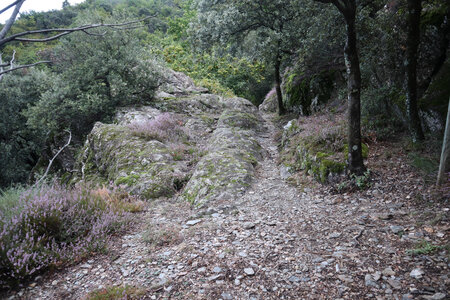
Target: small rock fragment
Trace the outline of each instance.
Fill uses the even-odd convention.
[[[193,220],[190,220],[186,222],[186,225],[191,226],[193,226],[201,222],[201,219],[197,219]]]
[[[378,219],[383,220],[389,220],[393,218],[393,215],[389,213],[383,213],[385,214],[380,214],[378,215]]]
[[[404,228],[402,226],[392,225],[391,224],[390,229],[394,234],[397,234],[404,231]]]
[[[415,268],[417,269],[414,269],[410,272],[410,276],[416,279],[420,279],[424,273],[421,269]]]
[[[426,296],[424,297],[428,300],[441,300],[446,299],[446,294],[442,293],[437,293],[431,296]]]
[[[247,222],[243,224],[243,228],[249,230],[247,229],[251,229],[255,228],[256,224],[252,222]]]
[[[245,268],[244,271],[245,274],[249,276],[254,275],[255,273],[253,269],[254,268]]]
[[[391,267],[386,267],[388,268],[385,268],[382,272],[383,275],[387,277],[391,276],[395,276],[395,272],[393,271]]]
[[[342,281],[344,282],[351,283],[354,281],[350,276],[342,275],[338,275],[337,277]]]
[[[392,279],[388,279],[387,281],[392,288],[397,289],[401,289],[401,284],[399,280]]]
[[[370,274],[366,274],[365,277],[365,285],[368,286],[374,287],[378,288],[379,287],[377,283],[375,282],[373,278]]]
[[[373,274],[372,275],[372,276],[374,280],[374,281],[378,281],[381,277],[381,272],[378,271]]]
[[[331,233],[328,237],[329,238],[337,238],[341,236],[341,233],[337,232],[335,232]]]
[[[237,254],[242,257],[247,257],[247,256],[246,252],[242,251]]]

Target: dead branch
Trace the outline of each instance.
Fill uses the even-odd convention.
[[[36,186],[40,184],[45,178],[47,176],[50,169],[53,163],[53,162],[57,157],[65,148],[69,146],[70,143],[72,138],[72,134],[70,130],[67,130],[65,131],[69,133],[69,138],[66,144],[59,149],[59,150],[49,162],[49,164],[43,176],[36,182],[34,186]]]
[[[6,70],[0,70],[0,76],[10,72],[15,71],[21,69],[32,67],[40,64],[44,64],[53,63],[50,61],[41,61],[31,64],[17,66]],[[9,66],[9,64],[5,65],[8,66]]]
[[[0,10],[0,14],[1,14],[6,11],[12,7],[16,5],[23,0],[18,0],[14,2],[4,8]]]
[[[86,30],[96,28],[102,28],[106,27],[118,30],[127,30],[132,29],[137,27],[128,27],[126,26],[138,23],[146,20],[152,16],[147,17],[142,19],[116,24],[102,24],[104,23],[84,25],[78,27],[70,28],[58,28],[46,29],[34,30],[26,31],[11,35],[7,37],[0,39],[0,47],[5,44],[13,41],[32,42],[47,42],[55,40],[61,37],[74,32],[80,31],[86,33]],[[26,36],[37,34],[46,34],[48,33],[59,33],[53,36],[45,38],[26,38]]]
[[[20,0],[7,7],[9,8],[15,5],[14,11],[13,12],[10,18],[6,21],[5,25],[0,32],[0,40],[4,38],[7,34],[15,21],[16,18],[19,12],[22,5],[25,1],[26,0]],[[1,43],[0,45],[1,47]]]

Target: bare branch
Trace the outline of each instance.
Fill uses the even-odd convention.
[[[13,67],[13,66],[15,58],[16,50],[13,50],[12,58],[11,59],[9,64],[12,69]]]
[[[0,10],[0,14],[1,14],[17,4],[23,0],[18,0],[14,2],[4,8]]]
[[[98,36],[102,37],[106,35],[107,32],[106,31],[100,34],[90,33],[90,32],[86,30],[82,30],[82,32],[88,35],[93,36]]]
[[[125,30],[134,28],[136,27],[128,27],[126,26],[142,22],[153,16],[148,16],[148,17],[138,20],[131,21],[117,24],[105,24],[101,23],[97,24],[83,25],[78,27],[72,28],[57,28],[36,30],[26,31],[19,33],[6,37],[0,38],[0,46],[13,41],[34,42],[46,42],[54,40],[59,38],[65,35],[75,32],[80,31],[84,32],[89,29],[106,27],[121,30]],[[38,39],[28,38],[24,38],[24,36],[30,36],[28,35],[39,34],[55,33],[59,32],[61,33],[51,37]]]
[[[21,69],[26,68],[33,67],[37,65],[42,64],[53,63],[50,61],[40,61],[32,64],[22,65],[16,67],[10,68],[12,69],[2,70],[0,72],[0,76],[7,73]],[[2,67],[4,67],[5,65],[0,65]],[[8,65],[10,64],[6,65],[7,66],[10,66]]]
[[[42,182],[48,174],[49,171],[53,163],[53,162],[62,151],[67,147],[68,147],[71,142],[72,136],[72,134],[70,130],[67,130],[65,131],[69,133],[69,138],[66,144],[62,147],[59,150],[49,162],[49,164],[43,176],[36,182],[34,186],[36,186]]]
[[[0,72],[3,72],[4,70],[3,68],[7,66],[8,65],[3,64],[2,55],[1,51],[0,53]],[[1,74],[0,77],[0,81],[1,81],[3,76]]]
[[[68,31],[61,33],[52,37],[40,39],[19,38],[14,39],[15,41],[30,42],[47,42],[58,39],[59,38],[70,33],[71,33],[71,31]],[[0,45],[2,45],[2,41],[0,41]],[[83,31],[85,30],[81,30],[79,31]]]

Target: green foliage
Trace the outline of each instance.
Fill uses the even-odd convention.
[[[37,102],[46,89],[48,89],[55,77],[47,72],[37,70],[33,70],[29,73],[25,73],[21,75],[17,73],[5,75],[0,82],[0,103],[1,103],[0,116],[0,187],[4,187],[14,182],[24,182],[28,177],[30,171],[36,162],[47,133],[43,130],[33,130],[26,126],[27,119],[23,114],[27,108]]]
[[[319,177],[321,182],[324,183],[326,182],[328,178],[327,178],[330,173],[335,174],[339,174],[343,172],[345,168],[345,163],[336,162],[331,160],[323,159],[322,160],[319,167]]]
[[[116,185],[126,185],[131,186],[135,184],[140,178],[141,177],[137,174],[130,174],[130,175],[122,177],[119,177],[115,182]]]
[[[411,162],[411,165],[426,175],[429,175],[433,173],[437,172],[439,166],[439,162],[433,159],[428,158],[423,156],[423,154],[420,154],[416,152],[411,152],[407,154]]]
[[[351,174],[351,178],[354,182],[355,185],[361,190],[363,190],[369,188],[371,185],[370,181],[371,173],[371,172],[368,168],[364,173],[364,174],[359,176],[354,174]]]
[[[7,219],[8,219],[12,216],[12,212],[16,210],[17,208],[19,212],[21,210],[16,207],[20,204],[20,198],[21,194],[25,191],[25,189],[21,187],[12,187],[5,190],[0,190],[0,211],[1,215]]]
[[[302,22],[303,1],[266,0],[257,2],[249,0],[241,1],[215,1],[197,0],[198,17],[192,26],[193,40],[200,49],[216,49],[221,56],[225,53],[247,58],[251,61],[259,60],[269,67],[272,75],[276,69],[280,73],[278,69],[279,61],[286,60],[290,53],[295,53],[296,49],[301,42],[305,28]],[[267,93],[271,87],[271,82],[266,82],[266,86],[262,86]],[[262,97],[257,100],[261,101]]]
[[[401,90],[392,85],[379,88],[369,88],[364,90],[361,96],[362,130],[366,136],[373,140],[384,140],[392,138],[398,133],[405,129],[405,127],[402,120],[397,117],[406,111],[405,104],[405,97]]]
[[[325,103],[330,99],[333,88],[334,79],[336,71],[332,70],[322,71],[318,73],[310,75],[307,75],[298,71],[291,71],[286,73],[283,88],[285,97],[284,100],[287,109],[297,112],[303,115],[309,115],[315,111],[319,110],[320,105]]]
[[[433,253],[442,249],[449,248],[449,246],[442,246],[434,245],[427,241],[423,240],[417,244],[416,245],[414,249],[407,250],[407,254],[412,256],[421,255],[428,255]]]
[[[126,32],[108,29],[106,34],[102,36],[93,36],[82,33],[75,33],[62,40],[60,45],[54,51],[57,62],[55,68],[59,75],[54,81],[51,87],[45,92],[37,103],[27,111],[28,123],[34,128],[46,131],[57,132],[64,128],[70,128],[76,135],[85,134],[91,129],[94,122],[101,120],[108,120],[113,114],[117,106],[121,106],[146,102],[150,100],[161,79],[160,67],[151,55],[140,43],[137,30],[130,30]],[[96,22],[102,15],[92,14],[88,17],[79,17],[78,22],[83,24]],[[124,20],[127,16],[119,16],[105,20],[106,22],[117,23]]]
[[[267,84],[264,76],[265,70],[265,65],[257,60],[251,61],[244,57],[240,58],[234,57],[230,54],[224,55],[217,55],[212,51],[205,51],[198,53],[193,52],[189,46],[170,37],[159,40],[160,48],[158,54],[162,55],[164,59],[173,70],[182,72],[193,78],[196,84],[207,88],[213,93],[225,95],[230,97],[236,95],[246,98],[256,103],[260,100],[261,95],[257,93],[258,88]]]

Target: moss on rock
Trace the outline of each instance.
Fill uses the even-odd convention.
[[[253,114],[247,111],[225,110],[219,118],[218,127],[213,133],[208,142],[207,154],[202,158],[196,167],[194,173],[182,194],[181,198],[196,206],[201,207],[213,201],[234,198],[244,191],[249,185],[253,176],[254,171],[254,167],[261,158],[261,147],[254,137],[256,128],[258,127],[258,118]]]
[[[81,172],[82,178],[86,180],[94,180],[97,182],[113,182],[118,185],[124,185],[131,193],[142,195],[147,198],[154,198],[171,195],[175,193],[174,180],[179,171],[175,169],[176,164],[170,153],[170,149],[164,144],[155,140],[147,141],[132,134],[127,126],[108,124],[96,123],[92,131],[89,135],[78,162],[78,168]]]
[[[292,170],[302,171],[311,176],[321,183],[326,183],[332,178],[345,173],[348,147],[344,145],[345,137],[345,130],[342,130],[346,123],[339,122],[340,118],[336,116],[336,121],[330,123],[328,116],[322,115],[318,115],[306,118],[298,122],[289,121],[289,124],[295,124],[295,131],[293,126],[284,126],[281,155],[282,163],[287,166]],[[366,158],[368,154],[368,147],[364,143],[363,148],[363,154]]]
[[[367,144],[363,143],[361,144],[362,146],[362,155],[364,159],[367,159],[369,154],[369,148]],[[344,144],[343,152],[348,156],[349,149],[348,148],[348,144]]]
[[[320,72],[316,74],[306,74],[297,70],[292,70],[285,75],[285,76],[282,88],[283,88],[284,99],[285,105],[288,110],[301,113],[303,115],[309,115],[315,111],[316,111],[318,106],[327,102],[330,98],[334,87],[335,71],[331,70]]]

